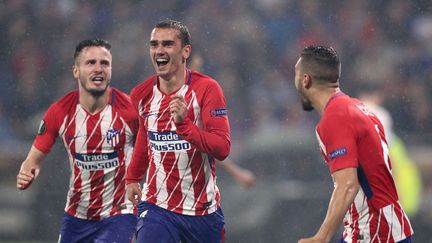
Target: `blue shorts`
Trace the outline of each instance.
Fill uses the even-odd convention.
[[[412,242],[412,237],[411,236],[409,237],[404,240],[397,242],[398,243],[412,243],[413,241]],[[343,239],[343,238],[337,243],[346,243]]]
[[[72,243],[76,242],[83,243],[106,243],[110,242],[125,243],[130,243],[133,237],[136,227],[137,219],[136,215],[132,214],[115,215],[101,220],[86,220],[77,218],[65,213],[64,215],[58,243]]]
[[[199,243],[203,242],[210,243],[219,243],[224,242],[224,217],[221,207],[215,212],[207,215],[199,216],[191,216],[178,214],[162,208],[147,202],[141,202],[138,207],[139,214],[136,237],[137,243],[145,242],[148,243],[177,243],[181,241],[183,243]]]

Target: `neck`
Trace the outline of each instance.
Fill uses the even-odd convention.
[[[315,93],[317,94],[315,95],[313,95],[312,103],[315,110],[321,115],[322,115],[326,106],[329,101],[336,93],[337,92],[341,90],[337,87],[327,87]]]
[[[103,95],[96,97],[92,95],[86,91],[81,88],[79,91],[79,102],[81,106],[91,114],[94,114],[100,111],[105,108],[109,101],[110,91],[111,89],[109,88],[105,91]]]
[[[185,82],[186,76],[186,67],[183,65],[174,75],[167,79],[161,76],[159,76],[159,80],[160,90],[165,93],[169,94],[177,90],[181,87],[182,87]]]

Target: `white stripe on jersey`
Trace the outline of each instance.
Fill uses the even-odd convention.
[[[77,104],[77,114],[75,120],[75,153],[87,153],[87,144],[88,140],[86,136],[87,136],[87,123],[88,117],[86,112],[82,109],[81,105]],[[90,171],[85,170],[81,170],[77,175],[74,174],[75,178],[74,182],[73,180],[74,185],[77,179],[81,179],[82,185],[81,190],[82,188],[80,199],[79,201],[80,203],[76,211],[77,215],[87,215],[87,210],[89,207],[90,198],[90,194],[91,188],[89,184],[83,184],[90,176]],[[70,187],[73,191],[74,187],[75,186],[71,185]],[[70,194],[73,195],[72,191],[70,191]],[[75,162],[75,159],[71,160]],[[73,170],[72,173],[76,173]]]
[[[113,167],[107,170],[104,170],[104,189],[102,192],[102,206],[100,209],[100,214],[105,216],[106,215],[110,215],[110,212],[113,206],[117,206],[112,204],[114,197],[115,183],[113,182],[115,173],[113,173],[118,167]],[[101,135],[101,140],[98,145],[93,151],[92,153],[96,153],[96,148],[100,148],[100,145],[102,145],[102,149],[101,153],[109,153],[114,152],[114,147],[109,144],[107,138],[106,140],[106,135],[108,131],[112,126],[117,118],[117,112],[113,119],[112,109],[111,105],[107,105],[103,112],[100,115],[100,126],[102,137]],[[96,202],[96,200],[93,201]]]
[[[182,176],[180,181],[181,185],[180,186],[182,190],[182,197],[179,203],[175,207],[174,209],[176,209],[183,206],[183,208],[188,207],[186,208],[191,208],[194,200],[187,200],[186,196],[187,196],[193,185],[194,184],[189,184],[185,182],[190,181],[191,181],[192,177],[192,173],[190,165],[195,155],[196,151],[196,150],[192,153],[191,158],[187,158],[187,163],[183,169],[182,169],[184,172]],[[187,191],[183,191],[184,187],[189,189]],[[187,156],[187,154],[182,154],[183,156]]]
[[[317,130],[315,130],[315,134],[318,141],[320,147],[324,154],[327,156],[327,154],[325,146],[320,137]]]
[[[167,177],[162,163],[164,158],[161,158],[161,153],[154,152],[153,150],[154,156],[153,155],[155,165],[157,165],[156,172],[149,182],[149,184],[154,180],[156,180],[156,184],[157,192],[156,191],[157,199],[157,206],[162,201],[166,201],[168,196],[167,191],[166,184],[164,183]],[[159,111],[163,98],[163,94],[159,90],[155,84],[153,87],[153,96],[150,101],[150,105],[149,112],[155,111]],[[157,119],[149,119],[152,117],[149,117],[147,127],[148,125],[148,130],[157,130],[158,122],[159,118]]]
[[[389,234],[391,231],[392,235],[392,239],[393,238],[395,242],[397,242],[406,238],[406,237],[403,231],[403,228],[398,219],[395,212],[395,208],[393,204],[387,206],[382,209],[384,211],[384,215],[388,223],[390,229]],[[402,214],[404,215],[403,211]]]
[[[363,235],[363,241],[365,242],[369,242],[370,238],[370,233],[369,222],[371,218],[371,216],[369,213],[369,208],[367,202],[367,198],[364,193],[362,189],[363,188],[360,188],[357,196],[354,202],[355,206],[357,210],[361,209],[358,213],[358,219],[359,235]]]

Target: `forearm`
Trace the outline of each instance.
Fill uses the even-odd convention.
[[[131,161],[127,169],[126,178],[126,184],[134,183],[136,182],[140,182],[144,177],[149,165],[148,146],[148,139],[145,127],[142,120],[140,120],[139,128],[136,139],[132,156]]]
[[[22,166],[33,167],[35,167],[40,168],[43,162],[46,155],[44,153],[34,146],[32,146],[25,160],[23,161]]]
[[[21,190],[25,190],[26,189],[31,185],[34,180],[38,176],[42,162],[46,155],[35,147],[33,145],[29,152],[27,157],[22,163],[19,171],[17,175],[17,188]]]
[[[317,237],[325,240],[325,242],[329,242],[341,224],[346,213],[354,200],[359,188],[355,183],[350,184],[340,185],[336,185],[334,190],[330,201],[325,219],[316,235]]]
[[[209,154],[217,159],[221,161],[225,159],[229,155],[230,149],[229,129],[228,128],[217,131],[206,131],[201,129],[194,125],[190,119],[186,119],[181,123],[176,125],[177,129],[177,133],[193,145],[199,150]]]

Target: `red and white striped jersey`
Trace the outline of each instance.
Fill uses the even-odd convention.
[[[326,106],[322,117],[317,126],[316,132],[322,153],[332,173],[338,170],[346,168],[357,168],[358,180],[361,187],[354,201],[345,216],[344,221],[345,230],[343,236],[345,242],[372,242],[391,243],[400,241],[412,235],[413,231],[408,218],[400,204],[392,175],[391,164],[387,143],[382,125],[378,118],[359,101],[348,96],[341,92],[337,92],[329,101]]]
[[[96,220],[118,214],[134,213],[132,206],[125,196],[125,174],[131,158],[135,135],[138,129],[138,116],[127,95],[114,88],[109,88],[110,96],[109,104],[102,110],[96,114],[89,114],[79,103],[79,91],[72,91],[50,106],[42,121],[42,126],[33,144],[38,149],[47,155],[51,149],[57,136],[62,137],[69,159],[69,163],[71,172],[69,190],[65,210],[70,215],[83,219]]]
[[[229,126],[225,99],[222,90],[216,81],[195,71],[187,71],[185,83],[179,90],[170,94],[165,94],[158,89],[159,80],[155,75],[133,89],[131,93],[132,102],[139,112],[140,118],[140,126],[132,161],[127,174],[127,183],[138,182],[142,180],[146,172],[146,181],[143,191],[143,199],[158,206],[177,213],[188,215],[204,215],[216,211],[220,204],[220,194],[216,184],[215,163],[214,159],[223,160],[227,157],[230,149],[230,143]],[[187,118],[180,124],[175,124],[169,110],[169,104],[173,94],[181,94],[186,99],[188,110]],[[147,163],[141,163],[143,157]]]

